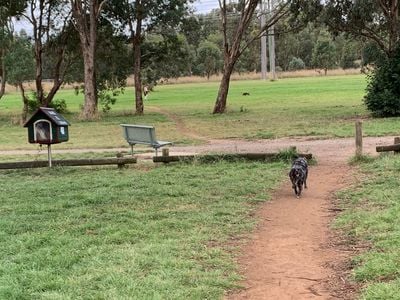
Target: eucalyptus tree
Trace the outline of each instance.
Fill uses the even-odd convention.
[[[209,41],[205,41],[200,44],[198,51],[198,55],[197,58],[199,63],[198,68],[202,71],[203,75],[206,74],[208,80],[212,74],[216,74],[220,71],[221,59],[221,55],[220,50],[216,44]]]
[[[0,100],[5,93],[5,89],[7,77],[7,72],[5,64],[5,57],[10,50],[12,43],[12,37],[13,39],[12,33],[9,29],[8,26],[5,25],[0,27],[0,78],[1,82],[0,87]]]
[[[333,42],[329,38],[323,37],[316,42],[312,54],[312,65],[316,68],[320,68],[324,70],[324,75],[327,75],[327,71],[337,65],[337,57],[336,48]]]
[[[35,84],[36,90],[35,94],[39,105],[44,106],[48,106],[52,102],[55,95],[61,87],[64,82],[64,77],[72,61],[67,61],[65,53],[68,43],[70,33],[67,29],[69,28],[71,17],[71,12],[67,4],[66,0],[26,0],[26,9],[21,15],[30,26],[28,30],[32,38],[34,46],[33,48],[35,60]],[[49,57],[53,57],[52,74],[50,74],[52,80],[52,84],[50,90],[46,92],[43,85],[43,81],[49,78],[43,78],[43,74],[44,64],[49,62]]]
[[[135,92],[135,113],[140,115],[144,113],[144,108],[142,94],[142,62],[143,58],[142,53],[142,46],[145,38],[145,34],[151,32],[154,28],[162,26],[165,30],[161,33],[174,33],[176,25],[180,23],[190,8],[189,3],[194,0],[110,0],[110,4],[112,8],[114,18],[122,24],[122,27],[127,29],[129,33],[129,39],[132,45],[133,51],[133,68]]]
[[[13,37],[13,28],[12,17],[20,15],[24,10],[26,5],[26,1],[22,0],[2,0],[0,3],[0,77],[1,81],[0,90],[0,100],[5,92],[5,88],[7,77],[6,75],[7,73],[5,65],[5,57],[10,50],[11,50],[11,46]]]
[[[12,46],[13,51],[8,52],[4,59],[4,64],[8,71],[8,83],[9,83],[18,87],[21,93],[23,103],[22,118],[22,122],[25,122],[27,117],[28,111],[28,104],[29,100],[25,92],[25,89],[23,84],[25,81],[33,79],[34,75],[34,71],[35,67],[34,58],[32,54],[32,46],[27,36],[23,34],[14,38]]]
[[[141,49],[141,77],[143,84],[152,87],[160,80],[167,80],[170,78],[176,78],[190,74],[191,68],[191,62],[190,60],[193,56],[189,45],[184,35],[174,33],[167,35],[159,30],[152,30],[152,34],[146,34],[146,39],[143,41]]]
[[[106,4],[107,0],[69,0],[72,7],[73,23],[79,35],[80,43],[84,64],[84,103],[83,110],[81,113],[81,117],[86,120],[97,118],[98,108],[98,92],[96,86],[96,79],[95,60],[98,35],[98,25],[104,5]]]
[[[248,33],[247,31],[255,14],[257,7],[260,1],[258,0],[239,0],[238,3],[231,4],[224,0],[218,0],[219,4],[223,39],[223,50],[224,64],[222,78],[220,84],[216,101],[214,106],[213,113],[224,113],[226,109],[227,99],[229,89],[230,79],[235,66],[239,58],[248,47],[252,43],[266,33],[268,29],[282,18],[289,13],[289,7],[290,1],[279,2],[273,9],[265,25],[256,32]],[[232,12],[237,15],[237,19],[230,20],[229,16]],[[232,32],[229,28],[233,26],[234,30]]]

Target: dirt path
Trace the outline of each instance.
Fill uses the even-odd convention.
[[[262,221],[249,243],[245,247],[240,261],[245,279],[243,283],[245,289],[237,293],[229,295],[225,299],[337,299],[339,291],[332,290],[331,282],[336,280],[332,264],[342,261],[345,254],[331,246],[329,226],[332,216],[332,210],[331,193],[343,187],[349,175],[349,167],[343,164],[321,162],[318,166],[310,168],[309,188],[300,199],[295,199],[288,183],[284,183],[274,196],[272,201],[265,204],[258,213]]]
[[[180,117],[168,110],[155,106],[150,106],[148,110],[153,111],[163,114],[169,118],[170,120],[174,122],[176,127],[176,131],[180,132],[181,134],[185,135],[190,138],[196,139],[204,142],[209,140],[205,137],[195,132],[187,127],[186,126],[184,122]]]
[[[350,183],[352,179],[351,170],[347,163],[348,159],[354,154],[354,139],[319,140],[315,141],[305,139],[291,140],[284,139],[270,144],[269,148],[278,149],[282,146],[296,145],[301,152],[312,152],[316,158],[319,164],[310,168],[309,187],[300,199],[295,199],[288,179],[275,193],[271,201],[264,204],[258,212],[261,223],[251,237],[249,242],[242,250],[242,254],[239,261],[244,279],[242,290],[228,295],[224,298],[228,300],[249,299],[270,299],[274,300],[299,299],[352,299],[351,288],[345,280],[344,274],[338,274],[336,270],[341,268],[350,253],[334,245],[333,235],[329,228],[334,216],[333,193],[339,190]],[[380,144],[390,144],[393,140],[392,136],[382,138],[364,138],[364,153],[375,154],[375,145]]]

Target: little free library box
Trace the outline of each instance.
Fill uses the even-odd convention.
[[[64,142],[68,141],[69,137],[68,130],[69,123],[63,116],[58,113],[52,108],[40,107],[23,126],[28,128],[28,137],[29,143],[47,144],[47,145]]]

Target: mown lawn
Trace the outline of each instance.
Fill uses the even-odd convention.
[[[282,163],[217,162],[210,164],[179,164],[155,167],[151,164],[144,164],[121,170],[112,167],[102,168],[64,168],[0,171],[0,299],[217,299],[221,298],[224,290],[232,288],[237,284],[239,277],[233,257],[239,244],[237,238],[249,232],[257,222],[251,213],[259,203],[269,199],[269,192],[282,178],[286,165]]]
[[[127,145],[122,136],[119,124],[123,123],[155,125],[159,139],[174,141],[176,145],[180,145],[199,142],[179,131],[174,120],[159,111],[160,109],[176,115],[188,129],[199,135],[210,138],[229,138],[266,139],[295,136],[312,136],[316,138],[349,137],[354,135],[354,121],[359,118],[364,119],[363,131],[365,136],[376,136],[397,134],[400,129],[398,118],[378,119],[370,119],[362,102],[366,81],[364,75],[349,75],[345,76],[334,76],[282,79],[275,82],[265,81],[232,81],[228,102],[228,113],[221,115],[211,115],[219,84],[215,82],[157,86],[145,104],[145,116],[137,116],[133,114],[134,103],[132,89],[128,88],[125,93],[119,96],[116,104],[110,113],[103,115],[97,122],[82,122],[77,118],[83,95],[75,96],[72,90],[61,90],[57,97],[66,99],[71,113],[64,115],[73,124],[70,128],[70,140],[54,147],[59,149],[66,148],[85,148],[89,147],[102,148],[123,147]],[[21,127],[18,123],[21,106],[20,96],[16,93],[5,96],[0,102],[0,149],[32,149],[33,145],[28,145],[26,129]],[[251,96],[242,96],[243,92],[248,92]]]
[[[399,199],[400,191],[400,157],[388,155],[362,163],[360,173],[358,177],[360,181],[356,186],[339,194],[346,212],[339,218],[337,225],[347,233],[349,239],[361,244],[366,247],[362,254],[354,259],[354,279],[364,287],[360,299],[400,299],[400,203]]]

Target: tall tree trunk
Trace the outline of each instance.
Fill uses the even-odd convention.
[[[98,4],[96,0],[92,0],[92,3],[90,7],[90,12],[89,37],[85,40],[86,44],[83,44],[81,39],[83,50],[84,66],[84,74],[85,86],[84,90],[85,94],[85,101],[83,110],[82,115],[86,120],[93,119],[97,117],[98,109],[97,110],[98,98],[96,85],[95,62],[95,56],[97,40],[97,16],[99,12]]]
[[[143,99],[142,94],[142,90],[141,69],[141,54],[140,45],[135,45],[134,50],[134,57],[135,55],[134,62],[134,74],[135,96],[135,102],[136,114],[141,115],[143,115],[144,111]]]
[[[286,9],[290,1],[284,2],[274,13],[270,18],[268,23],[264,24],[259,33],[241,45],[245,32],[249,26],[255,11],[259,3],[259,0],[248,0],[242,8],[239,19],[234,31],[231,44],[229,43],[230,39],[228,37],[228,24],[227,5],[226,0],[218,0],[220,7],[224,54],[224,70],[220,85],[218,94],[214,108],[213,113],[225,113],[230,80],[235,64],[244,51],[250,44],[252,42],[266,32],[266,30],[284,16],[288,10]]]
[[[23,108],[21,116],[21,123],[25,123],[27,119],[28,111],[28,99],[25,94],[25,90],[24,89],[23,84],[21,81],[18,85],[19,89],[20,88],[23,104]]]
[[[141,0],[137,0],[135,4],[136,8],[136,28],[133,32],[133,27],[131,24],[131,33],[133,33],[133,38],[134,64],[134,74],[135,96],[135,112],[139,115],[143,115],[144,111],[144,107],[142,93],[141,65],[141,46],[142,36],[141,38],[142,30],[142,17],[143,19],[142,13]]]
[[[213,114],[220,113],[220,114],[225,112],[226,111],[226,107],[228,92],[229,90],[230,80],[233,70],[234,66],[234,62],[229,62],[225,64],[223,75],[220,84],[217,99],[214,107]]]
[[[0,95],[0,100],[2,97],[5,93],[6,77],[6,73],[4,60],[3,55],[4,52],[2,50],[1,53],[0,57],[2,58],[1,60],[2,62],[0,78],[1,77]]]
[[[86,120],[91,120],[96,118],[98,112],[97,105],[98,101],[96,83],[95,68],[94,49],[86,49],[83,56],[84,58],[84,93],[85,97],[83,110],[81,114],[81,117]]]
[[[35,67],[35,77],[36,91],[36,95],[37,99],[41,105],[42,106],[46,105],[43,103],[44,93],[42,82],[43,77],[42,76],[42,45],[35,45],[35,58],[36,62]],[[37,43],[41,44],[41,41]]]
[[[68,68],[69,67],[65,65],[63,69],[63,64],[67,64],[67,63],[64,56],[65,56],[65,50],[63,45],[57,52],[57,61],[54,67],[54,71],[52,75],[53,77],[53,85],[51,89],[47,95],[43,100],[44,104],[47,108],[52,101],[54,97],[62,85],[64,81],[65,75]]]
[[[231,45],[229,45],[228,30],[228,21],[226,0],[219,0],[221,15],[224,56],[224,66],[223,77],[222,77],[216,102],[214,107],[213,114],[220,113],[220,114],[224,113],[226,109],[227,97],[229,89],[230,80],[235,64],[242,53],[244,49],[241,49],[241,42],[245,31],[248,27],[255,10],[258,4],[259,0],[250,0],[241,13],[240,16]]]
[[[81,113],[81,117],[86,120],[96,119],[98,111],[97,105],[98,103],[98,98],[96,85],[95,58],[97,39],[97,26],[98,18],[105,0],[102,1],[98,0],[91,0],[85,3],[85,7],[83,7],[83,2],[76,0],[71,0],[73,16],[75,20],[75,25],[79,35],[81,47],[83,55],[84,65],[84,77],[85,85],[84,89],[85,97],[83,110]],[[87,19],[86,8],[89,10],[89,20]]]
[[[36,5],[31,7],[31,18],[33,27],[34,43],[34,54],[36,63],[35,66],[35,75],[36,95],[37,99],[41,106],[43,106],[43,102],[44,92],[42,83],[43,69],[43,62],[42,58],[43,54],[43,45],[44,29],[43,22],[44,14],[43,16],[45,5],[44,1],[39,1],[38,5],[39,13],[38,15],[35,15],[35,9]]]

